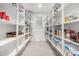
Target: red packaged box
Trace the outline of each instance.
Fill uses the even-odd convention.
[[[0,18],[2,18],[2,12],[0,12]]]
[[[6,13],[4,12],[2,12],[2,18],[3,20],[6,15]]]
[[[9,20],[9,16],[6,16],[6,20],[10,21]]]
[[[10,21],[9,20],[9,16],[5,15],[3,15],[3,19],[6,20]]]
[[[5,12],[0,12],[0,18],[3,19],[3,17],[5,14]]]
[[[5,17],[6,13],[4,12],[0,12],[0,17],[1,19],[5,19]]]
[[[3,15],[2,19],[3,17],[4,21],[6,19],[6,15]]]

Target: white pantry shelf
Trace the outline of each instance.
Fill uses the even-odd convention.
[[[24,33],[26,34],[18,35],[20,36],[16,39],[18,39],[30,33]]]
[[[0,19],[0,23],[7,24],[17,25],[17,23],[11,21],[3,20],[5,19]]]
[[[14,25],[25,26],[22,24],[18,24],[15,22],[9,21],[2,19],[0,19],[0,23],[12,25]]]
[[[22,24],[18,24],[19,26],[23,26],[24,27],[26,25]]]
[[[57,51],[63,55],[62,51],[61,53],[62,50],[60,48],[53,44],[53,42],[47,38],[47,39]]]
[[[76,19],[71,21],[65,22],[64,23],[64,24],[68,24],[75,23],[79,22],[79,19]]]
[[[17,53],[15,48],[8,56],[16,56],[17,54],[25,45],[26,44],[30,41],[32,37],[29,37],[25,42],[18,47],[18,49]]]
[[[54,36],[62,39],[63,38],[57,35],[52,34],[48,32],[46,32]]]
[[[22,37],[30,33],[24,33],[26,34],[19,35],[19,37],[18,38],[14,37],[8,38],[0,41],[0,46],[2,46],[13,41]]]
[[[79,43],[77,43],[73,41],[69,40],[71,39],[64,38],[64,40],[74,44],[79,46]]]
[[[62,37],[57,35],[52,34],[52,35],[61,39],[62,39]]]

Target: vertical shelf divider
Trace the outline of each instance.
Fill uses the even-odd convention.
[[[25,8],[24,10],[24,35],[25,33]],[[24,37],[24,42],[25,40],[25,35]]]
[[[64,9],[64,4],[62,2],[62,14],[61,12],[62,16],[62,51],[64,57],[64,11],[63,7]]]
[[[16,44],[17,44],[16,48],[16,52],[18,52],[18,48],[19,44],[18,40],[18,36],[19,32],[18,34],[19,27],[18,23],[19,25],[18,21],[19,23],[19,3],[17,3],[17,20],[16,24],[17,22],[16,29],[16,39],[17,37],[16,41],[17,39]]]

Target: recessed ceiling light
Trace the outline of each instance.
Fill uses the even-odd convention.
[[[42,4],[38,4],[38,7],[41,8],[42,6]]]

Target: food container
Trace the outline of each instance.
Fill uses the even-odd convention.
[[[69,40],[70,38],[70,30],[67,30],[66,32],[66,36]]]
[[[72,51],[75,49],[73,49],[67,44],[65,44],[64,47],[64,51],[66,56],[73,56]]]
[[[5,18],[3,17],[7,14],[4,12],[0,12],[0,18],[3,19]]]
[[[9,20],[9,16],[5,15],[3,15],[3,19],[7,20],[8,22]]]
[[[9,15],[8,17],[7,14],[5,19],[9,21]]]
[[[76,35],[76,42],[79,42],[79,31]]]
[[[66,33],[64,33],[66,38],[73,40],[71,41],[76,41],[76,35],[75,31],[69,29],[65,29],[64,32]]]
[[[16,32],[10,32],[6,33],[7,37],[15,37],[16,36]]]
[[[5,19],[6,13],[4,12],[2,12],[2,19]]]
[[[64,21],[66,24],[69,20],[69,18],[67,17],[66,18],[65,16]]]
[[[62,30],[59,30],[59,35],[61,38],[62,34]]]
[[[72,41],[76,41],[76,36],[75,31],[71,30],[70,33],[70,38]]]
[[[54,33],[54,35],[57,35],[57,30],[55,30]]]
[[[78,19],[78,17],[73,15],[69,16],[69,18],[71,21],[77,19]]]
[[[64,44],[64,52],[66,56],[68,56],[69,48],[67,44]]]
[[[66,38],[67,36],[66,35],[67,29],[64,29],[64,34]]]
[[[6,14],[4,14],[2,18],[2,19],[6,20]]]
[[[0,12],[0,18],[4,20],[9,20],[10,18],[8,15],[7,16],[5,12]]]
[[[2,12],[0,12],[0,17],[2,20]]]

